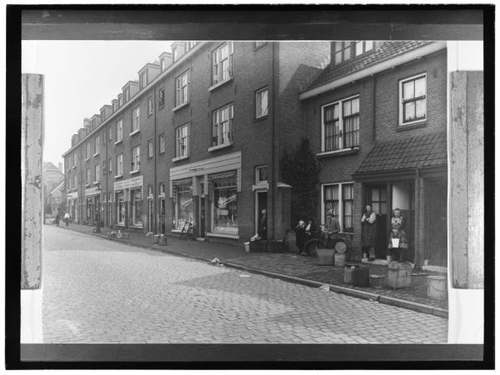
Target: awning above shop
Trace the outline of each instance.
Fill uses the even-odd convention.
[[[354,180],[363,180],[394,175],[414,175],[417,170],[422,171],[436,171],[441,173],[446,170],[447,162],[447,151],[446,132],[439,132],[419,135],[397,140],[376,143],[375,145],[362,162],[358,169],[353,175]]]

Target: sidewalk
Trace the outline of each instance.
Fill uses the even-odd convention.
[[[169,253],[206,261],[217,258],[227,266],[238,268],[312,286],[318,287],[324,284],[329,284],[330,290],[362,298],[376,300],[381,303],[395,305],[423,312],[441,316],[447,316],[447,300],[442,301],[431,299],[426,296],[426,276],[436,273],[430,272],[412,275],[412,284],[410,288],[394,290],[385,288],[357,287],[343,283],[344,271],[342,267],[323,266],[317,264],[317,259],[290,253],[246,253],[243,248],[230,245],[205,241],[205,242],[169,237],[167,246],[153,245],[153,238],[140,233],[130,232],[130,237],[126,240],[116,240],[132,245],[154,249]],[[94,231],[95,227],[75,224],[70,224],[69,229],[84,233],[98,235]],[[385,275],[386,271],[386,266],[369,264],[371,274]],[[100,236],[107,238],[108,228],[102,228]]]

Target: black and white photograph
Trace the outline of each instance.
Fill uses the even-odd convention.
[[[21,165],[22,191],[20,343],[25,344],[296,344],[324,344],[381,345],[480,344],[484,344],[485,284],[485,124],[484,43],[482,26],[463,40],[411,31],[384,38],[344,26],[337,37],[334,31],[316,38],[266,36],[260,31],[253,39],[228,32],[225,37],[190,37],[188,25],[183,37],[147,36],[113,27],[113,17],[93,28],[75,11],[48,9],[24,10],[21,48]],[[72,32],[56,34],[51,26],[64,24]],[[41,19],[40,34],[34,35],[36,19]],[[112,36],[100,39],[99,26]]]

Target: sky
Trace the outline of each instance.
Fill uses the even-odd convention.
[[[130,80],[137,80],[139,70],[148,62],[154,62],[163,51],[169,51],[171,42],[167,41],[22,41],[22,73],[30,73],[43,74],[45,95],[44,112],[45,137],[44,141],[43,160],[52,162],[57,166],[59,162],[63,162],[62,154],[70,148],[72,135],[83,125],[83,119],[99,113],[101,107],[106,104],[111,104],[112,99],[116,98],[124,84]]]

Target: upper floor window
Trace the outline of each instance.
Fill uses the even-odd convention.
[[[220,46],[212,52],[212,83],[213,85],[227,80],[231,78],[233,74],[232,72],[233,58],[233,42],[225,42]]]
[[[187,157],[189,154],[189,124],[185,124],[176,128],[176,133],[175,131],[176,139],[176,145],[175,156],[178,158],[183,157]]]
[[[355,43],[355,48],[354,46],[355,52],[355,56],[358,56],[373,49],[373,41],[358,41],[356,42]]]
[[[322,119],[323,123],[322,130],[322,151],[325,152],[353,148],[359,146],[359,97],[354,97],[335,102],[322,107]]]
[[[119,120],[116,125],[116,142],[122,141],[123,137],[123,120]]]
[[[96,164],[94,168],[94,173],[95,171],[94,178],[94,182],[97,182],[100,176],[100,164]]]
[[[131,168],[131,172],[136,172],[140,170],[140,146],[136,146],[132,148],[132,155]]]
[[[152,142],[152,140],[148,140],[147,144],[148,154],[148,158],[153,158],[154,154],[153,140]]]
[[[110,158],[108,160],[108,172],[110,176],[112,174],[113,166],[113,160],[114,159]]]
[[[267,44],[267,41],[255,41],[255,45],[254,43],[255,49],[257,49]]]
[[[176,98],[175,105],[178,106],[185,104],[188,102],[189,88],[189,71],[187,71],[176,77],[175,83],[176,87]]]
[[[131,133],[133,133],[140,130],[140,107],[136,107],[132,112],[132,124]]]
[[[90,142],[87,142],[86,147],[86,159],[89,159],[91,155],[91,146]]]
[[[255,99],[256,107],[256,118],[258,119],[267,116],[269,111],[269,90],[266,86],[266,88],[263,88],[256,91],[256,101]]]
[[[108,131],[108,139],[109,141],[113,141],[113,126],[109,126]]]
[[[88,186],[91,182],[91,172],[90,168],[86,168],[86,183]]]
[[[339,64],[350,59],[352,56],[352,42],[345,41],[343,42],[335,42],[335,47],[334,62],[335,64]]]
[[[165,136],[164,134],[160,134],[159,137],[159,153],[161,154],[165,152]]]
[[[122,176],[123,174],[123,154],[118,154],[116,157],[116,176]]]
[[[130,98],[130,88],[128,87],[124,90],[123,97],[124,102],[128,102]]]
[[[400,81],[399,94],[400,99],[399,102],[399,120],[400,125],[405,125],[416,122],[423,121],[426,119],[426,101],[427,97],[426,92],[426,74],[422,74],[417,76],[411,77]]]
[[[224,145],[232,143],[232,125],[234,114],[233,108],[233,104],[230,104],[214,111],[212,117],[212,146]]]
[[[263,166],[259,166],[255,167],[255,184],[259,184],[260,183],[268,180],[268,169],[267,165],[261,165]]]
[[[99,154],[100,150],[99,151],[100,141],[100,137],[99,135],[95,138],[94,155],[95,155]]]
[[[165,89],[163,88],[161,88],[158,93],[158,96],[159,106],[162,107],[165,105]]]
[[[148,116],[151,116],[153,113],[153,98],[151,97],[149,97],[147,103],[147,110]]]
[[[148,82],[147,81],[147,71],[143,71],[140,75],[140,88],[142,89],[146,87]]]
[[[160,60],[160,64],[161,72],[164,72],[166,69],[166,63],[167,63],[165,58],[163,58]]]

